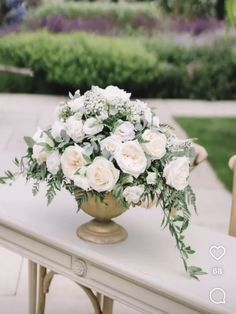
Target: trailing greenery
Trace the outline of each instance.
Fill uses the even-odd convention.
[[[13,65],[21,67],[31,68],[35,74],[34,78],[15,76],[11,74],[0,74],[0,91],[7,92],[16,92],[64,94],[69,90],[74,91],[79,85],[82,91],[86,90],[92,85],[106,86],[111,84],[116,85],[133,92],[134,96],[143,97],[176,98],[206,99],[210,100],[236,99],[236,71],[235,42],[230,39],[221,39],[211,46],[195,47],[188,48],[178,45],[173,42],[159,38],[155,39],[140,39],[110,38],[88,34],[79,33],[54,35],[46,33],[30,33],[13,35],[6,37],[0,41],[0,63]]]
[[[235,154],[235,145],[236,123],[236,118],[176,118],[177,122],[184,128],[190,137],[198,137],[200,143],[207,149],[208,153],[208,158],[215,171],[219,178],[230,192],[232,189],[232,172],[228,166],[228,162],[229,158]]]

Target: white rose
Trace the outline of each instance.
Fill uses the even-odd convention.
[[[49,157],[50,151],[45,149],[41,144],[43,144],[47,145],[52,148],[54,147],[54,143],[52,139],[44,132],[39,129],[35,134],[33,138],[35,140],[35,144],[33,146],[33,152],[32,157],[37,160],[38,164],[40,164],[40,165],[47,160],[48,155]]]
[[[51,134],[53,138],[59,141],[62,141],[61,132],[66,130],[66,128],[65,123],[64,123],[60,121],[55,121],[52,126],[51,129]]]
[[[110,85],[104,89],[97,87],[96,88],[103,96],[108,102],[112,102],[114,100],[118,99],[123,101],[127,101],[130,99],[131,93],[128,93],[122,89],[119,88],[115,86]]]
[[[156,181],[157,177],[155,172],[149,172],[149,173],[146,179],[147,184],[148,184],[152,185],[156,183]]]
[[[132,203],[137,204],[140,200],[140,198],[144,192],[144,186],[140,185],[138,186],[126,187],[123,192],[123,195],[125,199],[128,203]]]
[[[79,112],[83,114],[85,109],[84,106],[84,96],[80,96],[82,97],[79,97],[69,101],[68,104],[68,105],[74,113],[75,112]]]
[[[84,133],[91,136],[92,135],[94,135],[102,131],[104,126],[104,125],[95,118],[93,117],[89,118],[85,121],[83,128]]]
[[[187,179],[188,181],[189,173],[189,159],[185,157],[179,157],[165,165],[163,173],[163,175],[166,179],[166,183],[177,190],[183,190],[188,184]]]
[[[144,150],[151,158],[152,159],[160,159],[165,155],[166,151],[167,140],[165,135],[161,133],[153,132],[147,128],[142,135],[143,140],[147,142],[141,144]]]
[[[114,153],[116,149],[121,143],[120,137],[115,135],[111,135],[104,139],[100,142],[100,146],[102,151],[106,150],[108,152],[112,154]]]
[[[134,139],[135,135],[134,126],[131,122],[126,121],[122,123],[117,127],[115,128],[114,133],[116,135],[120,137],[122,142],[129,141],[133,139]]]
[[[72,180],[73,180],[75,172],[78,170],[87,163],[83,155],[83,150],[80,146],[76,145],[72,146],[67,147],[61,157],[61,164],[64,175],[68,178]]]
[[[48,171],[54,175],[56,175],[60,168],[60,159],[61,159],[60,155],[58,151],[55,151],[51,153],[47,158],[46,163]]]
[[[87,177],[89,181],[91,187],[95,190],[99,192],[107,191],[111,191],[114,187],[119,178],[119,175],[120,171],[114,167],[113,163],[103,157],[96,157],[92,163],[92,164],[88,166],[87,171]]]
[[[119,145],[115,151],[114,156],[116,160],[117,163],[123,172],[130,174],[137,178],[139,175],[145,171],[147,164],[147,159],[140,145],[137,141],[129,141]]]
[[[82,120],[77,119],[75,116],[70,116],[66,121],[66,129],[67,133],[71,138],[74,142],[78,143],[82,142],[82,141],[84,137],[83,127],[83,123]]]

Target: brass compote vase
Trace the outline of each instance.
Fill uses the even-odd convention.
[[[127,208],[123,207],[117,199],[111,193],[107,193],[102,201],[97,198],[93,195],[88,193],[88,199],[81,205],[81,209],[86,213],[95,218],[80,226],[77,230],[77,235],[82,239],[91,242],[99,244],[111,244],[115,243],[120,242],[126,239],[128,235],[127,231],[120,225],[113,221],[111,219],[117,217],[123,213]]]

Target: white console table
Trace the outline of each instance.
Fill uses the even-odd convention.
[[[208,275],[202,276],[199,282],[188,278],[184,271],[174,240],[169,234],[168,230],[161,230],[160,226],[161,216],[161,209],[146,210],[141,208],[131,209],[116,220],[127,229],[129,236],[125,242],[113,245],[97,245],[82,241],[76,235],[76,227],[91,218],[81,212],[76,215],[76,205],[71,196],[66,192],[61,192],[49,208],[42,192],[36,197],[32,197],[30,185],[26,186],[23,181],[19,180],[11,187],[0,186],[0,245],[22,255],[30,260],[30,314],[35,311],[36,263],[65,276],[114,300],[121,302],[146,314],[170,313],[177,314],[210,313],[236,314],[236,269],[235,265],[236,255],[236,239],[196,226],[192,226],[186,235],[189,242],[197,252],[193,257],[190,263],[204,268]],[[210,291],[215,288],[220,288],[224,290],[226,295],[226,304],[215,304],[209,299]],[[208,251],[212,245],[225,247],[227,254],[219,261],[215,261]],[[213,267],[219,267],[223,270],[223,274],[218,276],[212,274]]]

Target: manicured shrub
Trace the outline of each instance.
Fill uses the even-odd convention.
[[[46,33],[33,33],[13,35],[9,36],[0,41],[0,63],[13,65],[21,67],[31,68],[35,74],[34,78],[22,78],[12,75],[0,74],[0,91],[63,94],[80,88],[83,92],[93,85],[104,87],[113,84],[132,92],[134,96],[143,97],[178,98],[207,99],[211,100],[220,99],[236,99],[236,71],[235,42],[224,40],[217,42],[212,46],[192,47],[187,48],[166,40],[156,39],[143,39],[139,41],[133,39],[113,38],[77,33],[54,35]]]
[[[98,85],[102,87],[111,84],[118,85],[128,90],[132,90],[135,95],[147,95],[154,87],[157,64],[155,57],[139,44],[129,40],[98,37],[91,35],[80,34],[62,35],[51,35],[47,33],[33,33],[13,36],[9,36],[0,42],[0,63],[11,64],[21,67],[27,67],[32,69],[35,73],[35,77],[31,85],[31,91],[58,93],[64,93],[69,90],[73,91],[79,87],[82,90],[87,90],[92,85]]]

